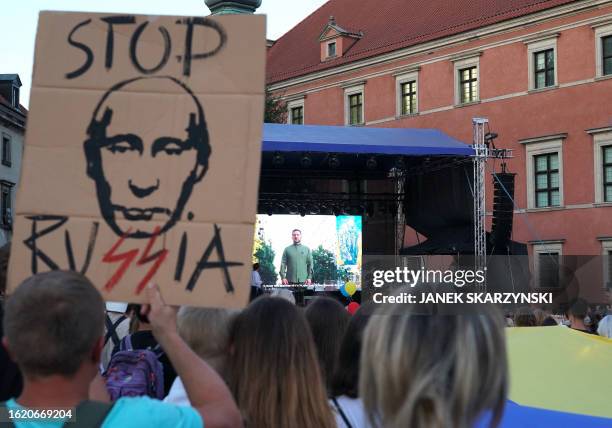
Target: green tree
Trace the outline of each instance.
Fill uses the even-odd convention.
[[[334,254],[320,245],[312,252],[313,260],[313,282],[316,284],[322,284],[328,281],[347,280],[349,275],[347,268],[337,266]]]
[[[285,102],[279,97],[273,95],[271,91],[267,90],[265,100],[265,110],[264,123],[286,123],[287,119],[287,106]]]
[[[275,253],[270,242],[263,241],[255,251],[254,256],[260,265],[259,269],[259,273],[262,280],[263,284],[276,284],[277,278],[277,273],[275,270],[274,263]]]

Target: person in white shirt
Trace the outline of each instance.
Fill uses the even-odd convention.
[[[600,320],[597,331],[598,335],[609,338],[612,338],[612,315],[606,315],[605,317]]]
[[[250,296],[250,301],[254,300],[254,299],[263,294],[262,286],[263,282],[259,273],[259,267],[260,267],[259,263],[253,263],[253,269],[251,275],[251,279],[250,283],[251,287]]]
[[[612,309],[610,309],[610,305],[612,302],[612,286],[608,287],[605,292],[605,296],[607,297],[608,310],[607,308],[607,315],[603,317],[600,321],[598,325],[597,331],[598,335],[609,338],[612,338]]]
[[[106,311],[104,337],[104,347],[101,356],[101,371],[105,371],[109,363],[115,347],[118,347],[119,343],[125,336],[129,334],[130,320],[125,314],[128,304],[121,302],[106,302]]]

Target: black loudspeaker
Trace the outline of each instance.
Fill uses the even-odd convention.
[[[513,221],[513,208],[515,173],[498,173],[493,175],[493,187],[494,191],[493,200],[493,213],[491,233],[491,240],[493,245],[497,251],[506,247],[510,240],[512,231]]]

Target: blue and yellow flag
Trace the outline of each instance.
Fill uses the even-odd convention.
[[[573,413],[612,418],[612,339],[591,335],[567,328],[566,327],[524,327],[507,329],[507,338],[510,378],[510,399],[522,405]]]

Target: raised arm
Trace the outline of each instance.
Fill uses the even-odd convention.
[[[166,353],[183,383],[191,404],[200,414],[206,428],[219,428],[242,427],[242,418],[231,394],[224,382],[216,372],[208,364],[195,354],[178,334],[176,325],[177,317],[177,309],[164,304],[157,286],[150,285],[147,290],[150,306],[142,308],[148,315],[154,336]]]

